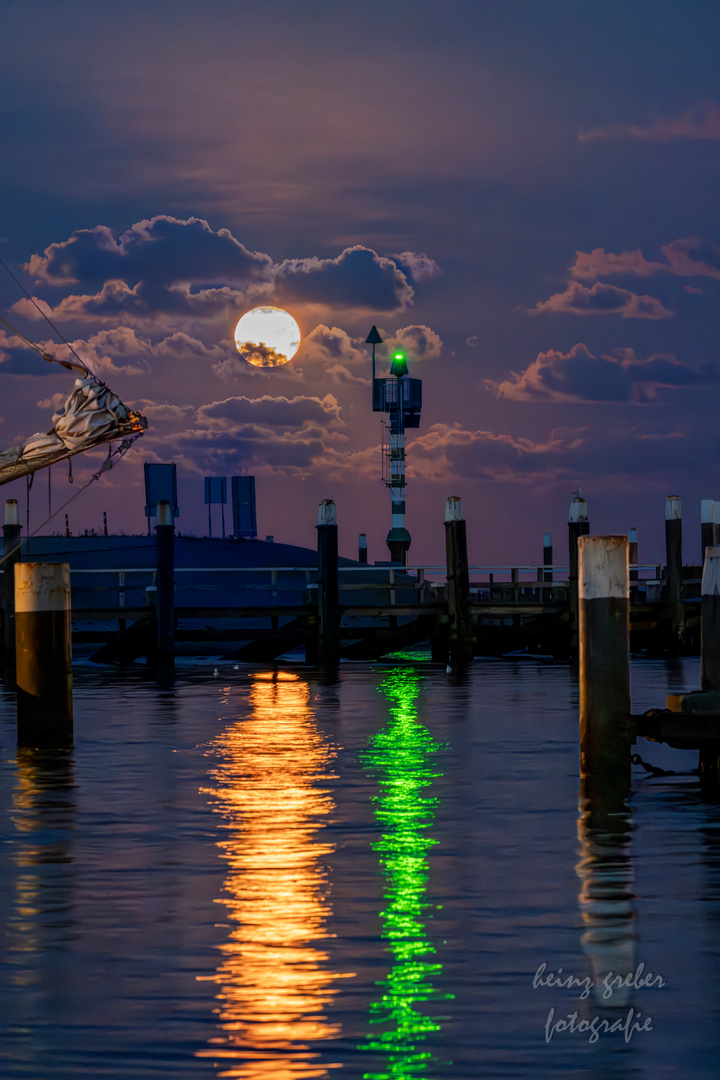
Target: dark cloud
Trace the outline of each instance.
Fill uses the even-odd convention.
[[[198,425],[219,426],[227,427],[248,422],[261,424],[279,428],[299,429],[310,422],[325,425],[342,425],[341,411],[336,398],[329,394],[323,398],[299,396],[293,398],[265,396],[258,398],[250,398],[242,396],[233,397],[202,406],[197,410],[196,421]]]
[[[388,257],[400,264],[414,282],[420,282],[440,276],[443,272],[436,261],[424,253],[417,253],[410,251],[406,251],[396,254],[392,254]]]
[[[33,255],[26,267],[36,280],[57,285],[81,283],[99,285],[119,278],[134,285],[140,282],[165,285],[171,280],[221,288],[230,284],[244,285],[251,280],[269,280],[273,264],[269,255],[250,251],[226,229],[214,231],[204,219],[192,217],[184,221],[164,214],[135,224],[118,238],[105,226],[77,231],[66,241],[49,245],[42,255]]]
[[[280,264],[275,279],[275,299],[282,303],[298,302],[356,312],[392,312],[411,305],[414,293],[404,273],[391,258],[381,256],[371,249],[359,245],[345,249],[336,259],[305,258],[287,260]]]
[[[498,397],[518,401],[551,400],[561,402],[629,402],[646,403],[652,401],[660,388],[677,388],[691,386],[714,385],[719,381],[718,366],[710,362],[694,367],[679,361],[673,356],[654,355],[644,360],[638,359],[632,349],[617,349],[614,355],[593,356],[584,344],[578,343],[566,354],[553,350],[539,354],[535,361],[519,375],[514,373],[506,380],[499,383],[485,379],[485,386]]]
[[[617,315],[623,318],[652,319],[662,319],[672,317],[674,313],[665,308],[659,299],[646,295],[639,295],[627,290],[610,285],[597,283],[589,289],[576,281],[568,282],[565,292],[555,294],[545,301],[539,302],[527,312],[532,315],[547,313],[556,313],[582,315]]]

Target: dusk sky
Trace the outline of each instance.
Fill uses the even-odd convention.
[[[717,224],[720,183],[720,8],[715,0],[413,0],[101,2],[5,0],[0,56],[3,214],[0,255],[100,378],[149,418],[149,429],[128,457],[71,505],[71,528],[99,528],[106,509],[112,531],[145,531],[142,461],[176,461],[180,475],[180,531],[204,533],[203,476],[255,474],[260,535],[314,547],[317,502],[337,501],[341,554],[355,555],[358,531],[367,532],[371,559],[386,559],[391,502],[380,478],[380,424],[370,407],[368,330],[375,323],[389,348],[402,346],[425,391],[421,428],[408,436],[408,520],[411,563],[442,560],[445,497],[462,495],[473,563],[535,562],[541,558],[543,532],[552,530],[557,562],[566,559],[567,506],[578,487],[588,499],[592,532],[640,531],[640,561],[662,560],[664,496],[681,495],[685,521],[685,562],[699,559],[699,499],[720,497],[720,237]],[[47,427],[74,378],[0,333],[1,448]],[[232,331],[241,314],[260,303],[285,307],[298,320],[304,339],[296,358],[281,368],[253,368],[235,350]],[[68,352],[0,267],[0,313],[60,358]],[[45,517],[46,481],[39,474],[33,489],[33,527]],[[75,482],[96,470],[103,455],[74,459]],[[64,465],[52,471],[56,506],[69,494]],[[25,507],[24,480],[3,489]]]

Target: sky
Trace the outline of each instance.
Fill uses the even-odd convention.
[[[472,563],[540,562],[544,532],[552,532],[557,562],[566,556],[568,503],[577,489],[587,498],[593,533],[639,531],[640,561],[663,561],[664,496],[680,495],[685,519],[685,562],[700,558],[699,500],[720,497],[719,193],[720,187],[720,10],[714,0],[606,0],[600,5],[567,0],[245,0],[97,1],[5,0],[0,48],[0,256],[95,373],[148,418],[149,428],[130,454],[69,507],[71,529],[100,528],[106,510],[111,531],[145,532],[143,462],[177,462],[181,532],[204,534],[203,476],[255,475],[260,535],[314,547],[319,500],[337,503],[341,554],[354,556],[359,531],[367,533],[370,561],[386,559],[391,500],[380,478],[380,420],[371,412],[368,331],[378,326],[380,372],[390,351],[401,346],[425,393],[421,427],[408,435],[407,506],[411,564],[443,561],[445,499],[462,496]],[[0,442],[4,448],[49,426],[73,379],[0,331]],[[304,340],[295,359],[281,368],[257,369],[237,355],[232,332],[241,314],[260,303],[285,307],[298,320]],[[0,267],[0,314],[61,359],[69,352]],[[45,475],[31,492],[31,528],[48,513]],[[61,466],[52,471],[54,507],[74,492]],[[75,484],[97,471],[102,455],[74,459]],[[25,510],[25,481],[4,488]],[[62,514],[43,530],[64,529]]]

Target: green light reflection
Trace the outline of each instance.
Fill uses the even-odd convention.
[[[430,848],[437,842],[428,833],[433,821],[437,799],[424,792],[441,773],[434,770],[430,758],[441,748],[418,718],[416,704],[421,679],[415,669],[408,667],[393,669],[379,688],[391,703],[388,725],[371,741],[371,747],[363,755],[363,764],[378,776],[379,792],[374,798],[376,816],[382,827],[381,839],[374,844],[386,879],[385,899],[389,902],[381,913],[383,937],[388,940],[393,963],[389,974],[379,985],[384,989],[381,998],[370,1005],[370,1024],[386,1027],[367,1038],[361,1049],[383,1053],[386,1057],[385,1071],[364,1073],[363,1080],[426,1076],[428,1068],[435,1062],[433,1054],[422,1045],[429,1035],[440,1030],[441,1022],[419,1011],[423,1002],[453,998],[452,994],[441,994],[434,989],[432,980],[441,970],[441,964],[433,959],[437,951],[429,939],[424,920],[432,917],[430,909],[434,907],[427,899]]]

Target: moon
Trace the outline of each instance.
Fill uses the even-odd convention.
[[[245,313],[238,322],[235,329],[235,343],[239,354],[250,363],[260,367],[275,367],[283,365],[292,359],[300,346],[301,336],[298,324],[292,315],[284,309],[270,306],[256,307]]]

